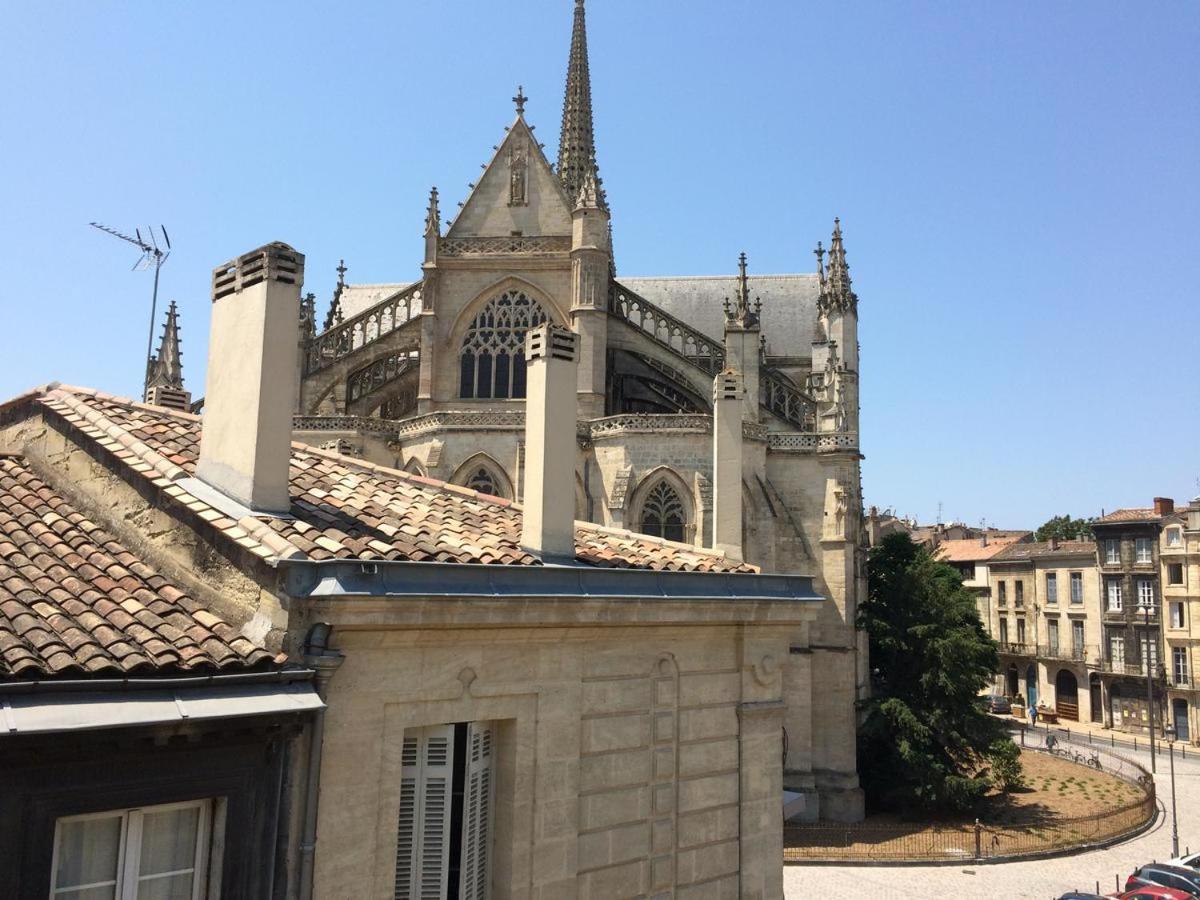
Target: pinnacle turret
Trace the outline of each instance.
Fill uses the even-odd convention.
[[[438,190],[435,185],[431,190],[425,225],[425,230],[424,234],[427,236],[436,235],[440,233],[440,216],[438,198]]]
[[[585,17],[584,0],[576,0],[563,109],[557,172],[568,197],[574,199],[578,196],[588,174],[595,180],[599,208],[608,209],[596,161]]]
[[[822,262],[823,251],[818,243],[818,276],[820,280],[820,295],[818,306],[820,313],[825,314],[835,310],[839,312],[856,312],[858,299],[853,290],[843,240],[839,219],[835,218],[830,247],[828,253],[828,265],[823,267]]]
[[[341,297],[345,287],[345,275],[347,268],[344,264],[344,259],[340,259],[337,269],[338,279],[334,292],[332,301],[324,323],[323,330],[327,330],[342,322],[344,317],[340,302]]]
[[[169,305],[157,354],[149,360],[146,387],[147,396],[153,387],[164,387],[176,390],[183,390],[183,380],[177,305],[172,300]]]
[[[747,256],[743,251],[739,256],[739,275],[733,303],[727,297],[724,304],[726,327],[732,327],[742,329],[757,328],[760,322],[761,306],[761,300],[756,298],[755,302],[751,305],[747,271]]]

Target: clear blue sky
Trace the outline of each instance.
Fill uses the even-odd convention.
[[[811,249],[840,214],[861,307],[864,474],[868,501],[932,520],[941,500],[947,517],[1012,526],[1195,493],[1200,459],[1200,8],[1197,3],[797,3],[792,0],[592,0],[587,9],[599,158],[614,215],[617,262],[624,275],[733,272],[738,251],[748,251],[752,272],[812,271]],[[202,394],[211,267],[271,239],[285,240],[308,255],[308,286],[326,304],[342,256],[353,282],[417,278],[425,200],[434,183],[451,213],[510,120],[517,82],[531,98],[527,115],[554,156],[571,20],[571,0],[236,4],[80,3],[0,4],[0,309],[0,397],[51,379],[138,394],[146,339],[150,274],[129,272],[137,251],[87,227],[93,218],[120,228],[166,222],[177,248],[163,271],[162,298],[180,302],[188,387]]]

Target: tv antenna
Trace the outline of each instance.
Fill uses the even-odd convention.
[[[136,237],[132,237],[115,229],[97,222],[89,222],[91,226],[134,245],[141,250],[142,254],[130,271],[143,271],[153,266],[154,270],[154,278],[146,357],[146,371],[144,377],[144,387],[149,380],[156,312],[159,275],[162,266],[170,255],[171,245],[167,231],[163,225],[158,226],[165,249],[161,247],[153,225],[148,227],[148,240],[142,236],[140,229],[135,229]]]

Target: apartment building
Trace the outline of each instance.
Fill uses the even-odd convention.
[[[1188,510],[1165,515],[1159,539],[1163,607],[1165,612],[1164,631],[1168,720],[1181,740],[1200,740],[1200,682],[1197,678],[1196,667],[1200,662],[1200,496],[1191,501]]]

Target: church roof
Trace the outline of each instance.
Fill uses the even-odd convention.
[[[750,297],[762,299],[761,328],[771,354],[805,356],[811,353],[811,342],[816,339],[817,307],[820,287],[817,274],[750,275],[749,282]],[[733,300],[737,292],[739,278],[735,275],[715,276],[620,277],[619,283],[705,334],[719,341],[724,337],[724,299]]]
[[[340,308],[344,319],[349,319],[409,288],[414,282],[405,283],[359,284],[345,284],[340,297]]]
[[[264,560],[288,559],[313,561],[343,559],[522,565],[540,565],[541,561],[520,546],[522,507],[508,500],[294,443],[292,447],[290,485],[292,518],[248,516],[235,520],[189,491],[185,479],[193,475],[199,453],[201,418],[79,388],[56,388],[36,398],[49,419],[75,429],[79,443],[94,444],[101,456],[106,450],[129,478],[140,478],[201,529],[213,529],[234,544]],[[704,549],[586,523],[576,523],[576,558],[579,563],[600,567],[679,571],[754,572],[758,569]]]
[[[0,678],[69,675],[120,676],[139,673],[246,670],[271,665],[274,657],[208,610],[39,478],[21,456],[4,456],[0,458]]]

